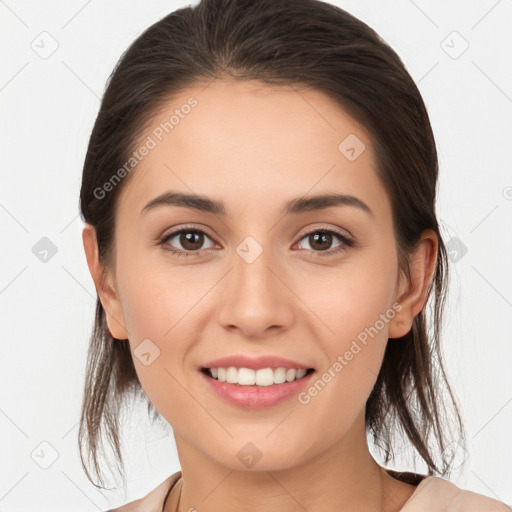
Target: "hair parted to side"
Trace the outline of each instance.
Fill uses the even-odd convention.
[[[129,179],[129,175],[100,200],[95,193],[126,161],[155,114],[175,94],[189,87],[217,79],[258,80],[266,84],[313,88],[326,94],[368,130],[377,159],[377,173],[391,201],[399,267],[409,276],[407,256],[414,250],[423,230],[432,228],[439,240],[436,268],[428,292],[426,306],[415,318],[410,332],[401,338],[388,340],[383,363],[375,385],[366,404],[366,427],[376,446],[384,453],[384,464],[395,458],[395,432],[399,434],[428,467],[428,474],[450,475],[454,453],[446,448],[454,441],[447,434],[454,434],[456,442],[465,444],[465,428],[443,367],[440,339],[448,278],[448,259],[436,217],[435,206],[438,171],[437,151],[427,111],[419,91],[398,55],[366,24],[336,6],[316,0],[203,0],[199,4],[174,11],[144,31],[124,53],[109,78],[85,157],[80,195],[80,207],[83,220],[95,228],[100,257],[105,269],[113,262],[115,212],[118,195]],[[144,395],[135,370],[128,340],[113,340],[108,330],[102,305],[98,298],[94,325],[88,353],[83,400],[78,438],[82,464],[89,480],[97,487],[105,488],[99,453],[105,435],[114,451],[120,472],[125,477],[119,438],[119,415],[127,396]],[[84,449],[102,485],[93,482],[84,459]],[[433,332],[428,334],[426,314],[429,306]],[[147,399],[148,411],[159,417],[153,405]]]

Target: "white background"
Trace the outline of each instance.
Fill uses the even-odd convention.
[[[78,202],[82,166],[88,140],[107,78],[122,52],[148,26],[187,2],[129,0],[104,2],[98,0],[46,1],[0,0],[2,64],[0,69],[1,157],[0,219],[2,230],[0,289],[1,326],[0,417],[0,512],[101,511],[141,497],[180,468],[173,437],[160,429],[151,430],[142,410],[130,423],[127,442],[128,493],[101,494],[87,481],[78,457],[77,436],[87,346],[93,319],[96,294],[83,252]],[[454,264],[444,341],[448,373],[462,408],[471,445],[465,472],[451,479],[461,487],[512,503],[512,264],[512,57],[512,1],[496,0],[445,2],[441,0],[347,1],[333,2],[368,23],[396,50],[419,87],[428,108],[439,151],[441,176],[438,210],[446,241],[457,237],[467,248],[467,253]],[[44,236],[56,245],[57,253],[44,264],[32,253],[32,247]],[[32,49],[45,36],[47,49],[51,43],[47,31],[59,46],[49,58],[42,58]],[[45,470],[36,461],[50,461],[53,449],[59,457]],[[464,42],[455,31],[470,45],[457,59]]]

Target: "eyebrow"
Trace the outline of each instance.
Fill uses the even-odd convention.
[[[350,206],[358,208],[370,215],[374,218],[374,214],[368,205],[358,198],[351,195],[329,193],[319,195],[302,197],[294,199],[286,203],[282,211],[283,215],[290,214],[298,214],[311,211],[317,211],[338,206]],[[168,191],[153,199],[142,209],[141,214],[142,215],[153,209],[164,206],[173,206],[184,207],[197,210],[203,212],[225,216],[226,210],[223,202],[214,200],[207,197],[196,194],[189,194],[172,191]]]

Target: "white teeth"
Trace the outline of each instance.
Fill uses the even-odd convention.
[[[306,369],[298,369],[296,372],[295,378],[298,379],[299,379],[306,375],[307,371]]]
[[[234,382],[243,385],[252,385],[256,384],[256,373],[254,370],[246,368],[240,368],[238,371],[234,369],[236,375]]]
[[[226,377],[225,375],[226,382],[231,383],[237,383],[238,373],[237,369],[234,367],[228,367],[226,371]]]
[[[280,383],[284,383],[286,380],[286,369],[282,367],[281,367],[274,370],[274,383],[278,384]]]
[[[255,370],[247,368],[237,368],[232,366],[225,368],[220,367],[208,369],[211,376],[221,382],[225,382],[242,385],[246,385],[269,386],[275,384],[280,384],[286,382],[291,382],[299,379],[305,376],[307,371],[306,369],[288,369],[281,367],[275,369],[271,368],[266,368]]]
[[[255,370],[255,375],[256,385],[261,386],[266,386],[274,384],[274,371],[270,368],[266,368],[262,369]],[[254,370],[251,372],[254,373]],[[249,370],[251,369],[246,369]]]

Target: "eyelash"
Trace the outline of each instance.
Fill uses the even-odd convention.
[[[299,242],[310,235],[319,233],[326,234],[332,234],[339,238],[343,243],[334,249],[323,251],[312,251],[317,257],[324,257],[333,256],[350,248],[356,246],[356,244],[354,240],[335,230],[323,228],[319,228],[306,233],[300,238]],[[171,239],[177,235],[186,232],[196,232],[204,234],[209,238],[211,238],[207,232],[199,228],[193,227],[185,227],[179,229],[164,236],[158,243],[163,247]],[[188,257],[202,253],[205,250],[193,251],[182,251],[182,250],[164,247],[164,249],[179,257]]]

